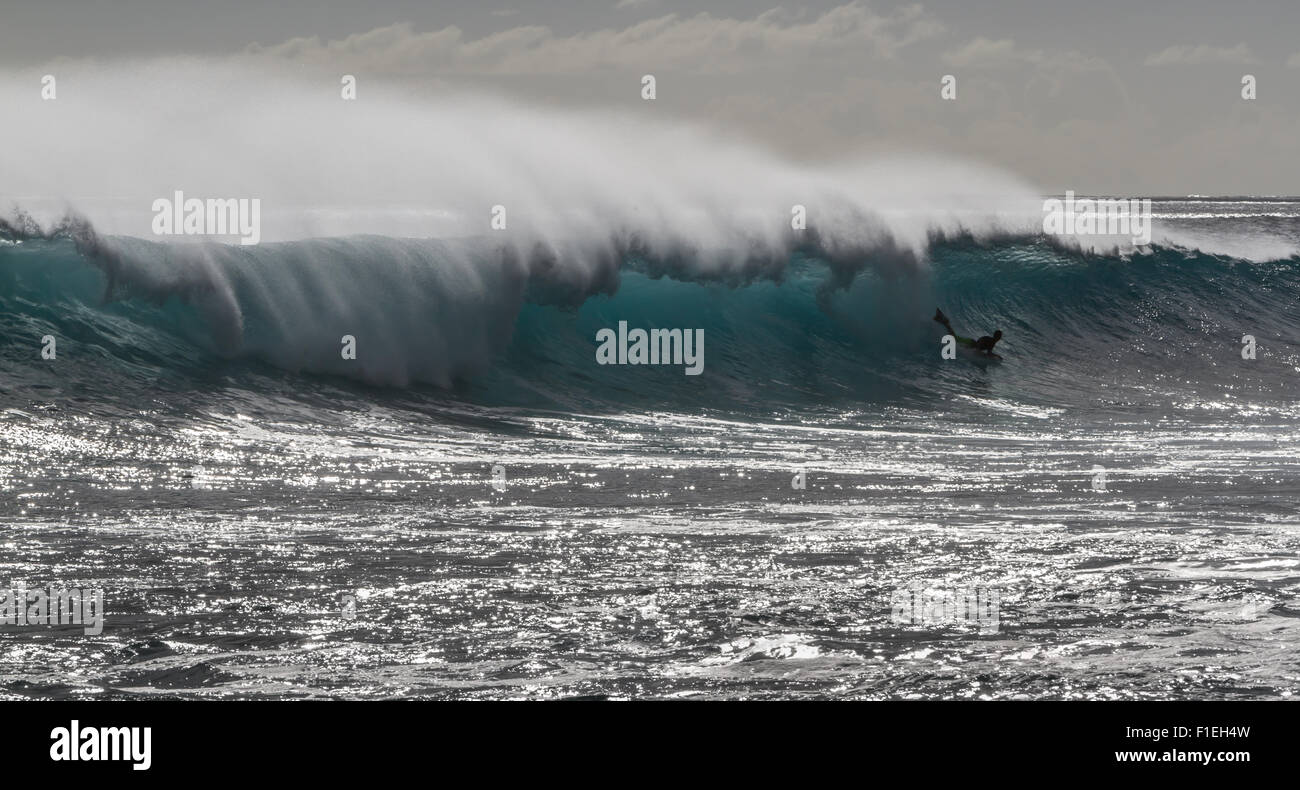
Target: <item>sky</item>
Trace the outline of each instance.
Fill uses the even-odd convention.
[[[53,0],[8,4],[0,30],[0,72],[53,70],[67,64],[183,58],[232,59],[289,74],[356,75],[360,90],[379,85],[418,97],[458,88],[558,110],[639,110],[642,75],[656,76],[654,112],[702,125],[795,162],[826,163],[851,158],[932,155],[972,161],[1006,171],[1049,193],[1070,191],[1128,196],[1300,193],[1300,4],[1290,0],[1234,2],[1092,0],[1088,3],[936,0],[932,2],[676,2],[672,0],[554,0],[526,4],[488,0],[369,0],[365,2],[138,0]],[[943,76],[955,77],[956,99],[941,98]],[[1242,98],[1245,75],[1255,78],[1256,99]]]

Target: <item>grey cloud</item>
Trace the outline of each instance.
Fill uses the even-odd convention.
[[[1027,62],[1032,63],[1043,60],[1043,53],[1039,50],[1019,50],[1012,39],[991,40],[982,36],[969,42],[957,50],[943,55],[943,61],[949,65],[959,67],[973,67],[994,68]]]
[[[876,59],[892,59],[906,46],[940,34],[943,26],[917,4],[881,14],[855,2],[809,17],[774,8],[749,19],[721,18],[705,13],[687,17],[672,14],[623,27],[562,36],[543,26],[521,26],[471,40],[456,26],[421,33],[405,22],[325,42],[317,37],[295,38],[270,47],[250,47],[249,54],[365,72],[416,74],[424,72],[480,74],[574,73],[609,67],[656,69],[707,68],[722,72],[736,72],[763,61],[792,56],[806,57],[847,50]]]
[[[965,68],[1002,68],[1025,64],[1029,64],[1045,69],[1080,72],[1110,71],[1110,66],[1103,60],[1073,51],[1047,53],[1042,50],[1018,48],[1012,39],[991,40],[980,36],[957,49],[943,55],[942,60],[950,66]]]
[[[1150,66],[1220,64],[1256,65],[1260,63],[1246,44],[1240,43],[1232,47],[1220,47],[1205,45],[1181,45],[1171,46],[1160,52],[1147,57],[1144,64]]]

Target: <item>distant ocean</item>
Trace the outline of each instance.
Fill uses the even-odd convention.
[[[919,256],[886,244],[832,244],[814,234],[782,244],[720,251],[656,247],[633,234],[591,243],[583,278],[561,264],[572,250],[500,248],[486,238],[430,240],[369,236],[197,245],[100,234],[85,220],[47,226],[8,220],[0,237],[0,587],[102,589],[106,624],[95,636],[74,625],[0,625],[0,697],[861,698],[1236,698],[1292,696],[1300,682],[1300,255],[1300,200],[1284,198],[1156,199],[1154,244],[1121,251],[1082,251],[1035,233],[933,235]],[[685,376],[682,365],[597,365],[597,333],[618,327],[703,329],[703,373]],[[936,306],[967,336],[1002,331],[1001,364],[966,355],[944,360]],[[974,598],[984,607],[976,620],[954,603]],[[339,354],[343,335],[355,338],[356,360]],[[57,339],[56,359],[42,358],[44,337]]]

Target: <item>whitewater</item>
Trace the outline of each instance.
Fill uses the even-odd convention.
[[[1268,197],[1154,198],[1151,244],[1043,234],[1041,190],[977,164],[917,153],[816,165],[786,161],[744,141],[637,107],[622,114],[550,111],[497,97],[449,93],[419,100],[375,86],[355,105],[246,65],[180,61],[90,69],[59,80],[83,99],[48,103],[0,132],[0,533],[10,585],[103,590],[103,633],[0,626],[0,695],[12,697],[418,697],[1281,698],[1295,693],[1300,541],[1296,310],[1300,292],[1300,200]],[[180,190],[191,196],[260,199],[261,243],[246,245],[153,235],[151,204]],[[683,376],[680,367],[597,365],[598,334],[619,325],[701,329],[707,344],[702,376]],[[898,591],[994,591],[997,628],[898,619]],[[936,305],[967,335],[1004,331],[1003,363],[942,358]],[[25,107],[38,74],[0,79],[0,102]],[[356,359],[339,355],[343,335],[357,338]],[[793,206],[806,208],[807,229],[790,226]],[[496,205],[509,216],[504,231],[489,224]]]

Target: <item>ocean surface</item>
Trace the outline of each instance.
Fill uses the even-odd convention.
[[[15,219],[0,229],[0,585],[102,590],[106,622],[98,635],[78,625],[0,625],[0,698],[251,697],[302,698],[1285,698],[1300,692],[1300,304],[1300,200],[1279,198],[1156,200],[1156,243],[1127,251],[1081,250],[1037,234],[936,234],[920,256],[881,243],[852,248],[811,239],[762,250],[660,250],[629,236],[582,252],[598,262],[575,276],[567,249],[504,249],[483,238],[431,240],[357,236],[240,245],[171,243],[98,233],[83,220],[42,227]],[[681,365],[597,365],[597,332],[618,326],[704,330],[704,373],[688,377]],[[1000,362],[942,355],[936,305],[963,335],[1004,331]],[[898,603],[973,593],[992,605],[974,619]],[[342,336],[355,338],[356,360],[341,357]]]

